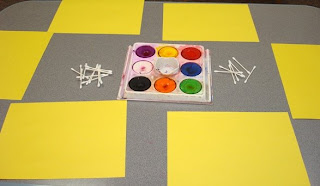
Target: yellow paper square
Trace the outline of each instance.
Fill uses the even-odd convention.
[[[46,48],[51,38],[52,34],[53,33],[39,32],[7,31],[0,31],[0,66],[1,64],[0,72],[1,86],[0,95],[0,99],[21,100],[37,67]]]
[[[126,101],[93,101],[91,102],[64,102],[42,103],[23,103],[11,104],[0,135],[0,179],[53,179],[76,178],[92,178],[125,177],[125,159],[126,137]]]
[[[56,33],[75,33],[98,34],[126,34],[139,35],[140,31],[142,16],[143,12],[144,0],[123,0],[119,1],[101,0],[62,0],[60,5],[52,22],[48,31]]]
[[[241,186],[300,185],[310,185],[308,178],[291,123],[287,113],[258,113],[220,112],[168,112],[168,186],[208,185]]]
[[[272,44],[273,53],[275,57],[287,98],[292,116],[295,119],[320,119],[320,86],[319,80],[320,58],[320,45],[287,44]]]
[[[170,41],[227,41],[250,42],[259,42],[259,38],[258,38],[248,5],[242,4],[197,4],[169,3],[165,3],[163,9],[163,40]]]

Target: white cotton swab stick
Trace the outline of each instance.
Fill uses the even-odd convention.
[[[238,72],[226,71],[222,71],[214,70],[214,72],[219,73],[236,73]]]
[[[242,72],[230,61],[232,60],[228,60],[229,62],[232,66],[234,68],[238,71],[236,72]],[[244,76],[239,76],[242,77],[244,78],[246,76],[242,75]]]
[[[235,85],[236,83],[236,79],[235,81],[234,73],[231,73],[234,83]],[[231,69],[231,65],[229,64],[230,71],[233,71]]]
[[[80,76],[80,90],[82,87],[82,77],[83,79],[82,71],[83,73],[82,65],[80,65],[80,74],[79,72]]]
[[[220,65],[219,64],[219,68],[223,69],[229,72],[235,73],[239,75],[241,75],[241,77],[245,77],[244,76],[242,71],[236,72],[228,69]]]
[[[220,65],[219,64],[219,68],[229,71],[230,71],[230,70]]]
[[[239,79],[237,74],[235,72],[234,74],[235,76],[237,81],[239,82]],[[231,64],[232,71],[233,70],[234,70],[232,66]]]
[[[80,90],[83,86],[83,84],[87,85],[93,81],[95,80],[99,80],[97,82],[97,86],[100,87],[103,83],[102,78],[108,76],[112,74],[112,70],[105,70],[101,68],[101,64],[96,64],[96,66],[95,68],[88,66],[88,65],[86,62],[84,66],[80,65],[80,71],[78,71],[73,68],[71,68],[71,70],[78,74],[77,75],[76,78],[80,80]],[[90,70],[90,75],[86,75],[87,71],[88,73]],[[85,81],[86,80],[88,81]]]
[[[112,73],[112,70],[108,70],[102,69],[100,67],[99,71],[103,73]],[[87,70],[98,70],[95,68],[91,67],[87,65],[87,67],[86,65]]]
[[[229,61],[229,68],[234,72],[236,71],[234,70],[232,65]],[[237,77],[237,73],[233,73],[237,81],[239,81],[239,78]]]
[[[97,64],[97,70],[96,68],[98,75],[97,79],[98,77],[97,82],[97,87],[100,87],[100,83],[99,78],[100,80],[100,74],[99,67],[100,69],[100,64]]]
[[[86,76],[86,70],[88,70],[84,67],[88,64],[86,62],[84,66],[83,76]]]
[[[250,70],[249,72],[239,61],[237,61],[235,57],[232,57],[232,59],[238,63],[248,74],[250,74]]]
[[[98,65],[98,69],[97,67],[98,75],[98,80],[97,87],[101,87],[100,86],[102,83],[100,69],[101,69],[101,65],[99,63]]]
[[[229,60],[229,63],[230,67],[232,70],[234,72],[236,71],[233,66],[232,62]],[[236,78],[237,81],[239,81],[239,79],[237,75],[237,73],[234,73],[234,74]],[[238,69],[237,71],[239,71]]]
[[[103,72],[100,72],[99,78],[100,84],[103,84],[102,77],[103,74],[100,74]],[[100,70],[101,68],[101,63],[99,68]]]
[[[109,74],[101,74],[101,77],[105,77],[111,75]],[[88,79],[91,77],[89,76],[83,76],[83,79]],[[98,75],[93,75],[93,77],[98,77]],[[81,76],[76,76],[77,79],[81,78],[79,77]]]
[[[238,72],[231,71],[231,70],[224,67],[220,65],[219,64],[219,68],[223,69],[227,71],[228,71],[239,74],[243,74],[243,72],[242,71]]]
[[[244,75],[233,71],[222,71],[214,70],[215,73],[226,73],[230,74],[231,73],[235,73],[239,76],[243,78],[246,77]]]
[[[72,68],[70,69],[80,75],[80,72],[76,71],[76,70]]]
[[[239,75],[241,75],[241,73],[234,71],[224,71],[214,70],[214,72],[219,73],[235,73]],[[243,74],[242,73],[242,75],[243,75]]]
[[[241,72],[232,71],[223,67],[223,69],[226,69],[226,71],[222,71],[214,70],[214,72],[219,73],[235,73],[240,76],[242,77],[246,77],[242,74],[244,73],[240,71]]]
[[[91,80],[92,81],[98,80],[98,77],[96,77]],[[83,81],[82,84],[86,84],[87,86],[88,79],[87,81]],[[107,76],[108,76],[108,75],[107,74]]]
[[[91,83],[93,76],[93,74],[94,76],[97,69],[98,65],[97,63],[96,68],[93,69],[92,71],[93,71],[88,81],[88,83]]]
[[[245,81],[243,82],[246,83],[249,78],[256,67],[255,65],[252,70],[249,74]]]

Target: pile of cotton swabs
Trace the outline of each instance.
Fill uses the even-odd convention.
[[[80,88],[82,88],[82,85],[87,85],[91,83],[93,81],[97,80],[97,87],[100,87],[102,83],[103,85],[102,78],[108,76],[112,74],[112,70],[109,70],[101,69],[101,64],[97,64],[95,68],[93,67],[88,66],[86,62],[83,69],[82,65],[80,65],[80,70],[79,72],[72,68],[70,69],[73,71],[77,73],[79,75],[75,77],[80,80]],[[85,75],[88,74],[90,75]]]
[[[233,60],[242,68],[246,71],[247,75],[247,76],[234,65],[231,61],[232,60],[228,60],[229,64],[228,65],[229,68],[226,68],[220,65],[219,64],[219,68],[220,68],[226,71],[222,71],[214,70],[214,72],[219,73],[228,73],[232,75],[233,80],[234,84],[236,84],[238,80],[238,83],[240,79],[238,78],[247,78],[244,81],[244,83],[248,83],[247,82],[252,73],[256,67],[257,66],[253,66],[252,70],[250,71],[245,68],[235,57],[232,57]]]

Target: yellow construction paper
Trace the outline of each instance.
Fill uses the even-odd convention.
[[[168,112],[168,153],[168,186],[208,185],[241,186],[300,185],[310,185],[307,174],[299,149],[296,138],[287,113],[224,112]]]
[[[320,45],[287,44],[272,44],[272,47],[279,71],[291,112],[293,119],[320,119],[320,85],[319,80],[320,58]]]
[[[190,3],[186,4],[182,3],[164,3],[163,12],[163,40],[170,41],[226,41],[249,42],[259,42],[259,38],[258,38],[248,5],[244,4],[196,4]]]
[[[39,32],[7,31],[0,31],[0,66],[1,64],[0,72],[1,86],[0,95],[0,99],[21,100],[37,67],[46,48],[51,38],[52,34],[53,33]]]
[[[73,102],[39,103],[21,103],[11,104],[0,135],[0,179],[53,179],[76,178],[92,178],[125,177],[125,159],[126,137],[126,101],[93,101],[91,102]]]
[[[140,30],[142,17],[144,4],[144,0],[127,0],[115,1],[107,0],[62,0],[60,5],[52,22],[48,31],[56,33],[75,33],[98,34],[125,34],[140,35]]]

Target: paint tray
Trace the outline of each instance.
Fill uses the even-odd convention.
[[[147,101],[172,102],[185,103],[192,103],[207,104],[212,103],[211,76],[211,61],[208,48],[206,51],[203,46],[199,45],[167,44],[155,43],[136,43],[132,46],[129,46],[125,63],[118,95],[117,99],[121,99]]]

